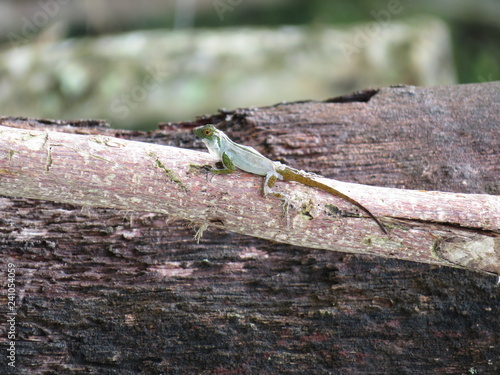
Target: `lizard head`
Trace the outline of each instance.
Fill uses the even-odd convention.
[[[224,133],[223,133],[217,129],[212,125],[208,124],[208,125],[201,126],[193,129],[193,133],[197,136],[204,142],[208,149],[210,153],[214,155],[220,157],[219,153],[221,145],[221,140],[224,136]]]
[[[193,131],[193,133],[201,139],[203,140],[207,140],[211,142],[216,138],[218,137],[218,130],[212,125],[209,124],[207,125],[196,127]]]

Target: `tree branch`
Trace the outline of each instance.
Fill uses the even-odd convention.
[[[416,191],[375,187],[324,179],[323,182],[350,196],[364,205],[384,222],[390,232],[389,236],[384,235],[370,218],[364,217],[349,203],[325,193],[296,184],[284,183],[278,185],[292,197],[293,208],[286,219],[282,217],[280,200],[262,198],[259,193],[262,178],[241,172],[226,176],[208,177],[192,166],[216,162],[208,154],[185,149],[135,142],[102,135],[81,135],[58,132],[23,129],[0,126],[0,193],[7,196],[40,199],[94,207],[116,208],[123,210],[165,213],[175,218],[183,218],[204,226],[209,225],[244,234],[300,246],[383,256],[442,265],[448,265],[500,274],[499,238],[497,232],[500,227],[500,197],[481,194],[463,194]]]

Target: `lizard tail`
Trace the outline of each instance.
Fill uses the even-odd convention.
[[[371,217],[378,225],[385,234],[388,234],[388,230],[386,228],[375,215],[374,215],[365,207],[360,203],[346,195],[335,189],[327,185],[315,181],[318,185],[322,185],[321,189],[339,197],[345,200],[359,208]]]
[[[336,196],[345,200],[354,205],[363,211],[371,217],[378,225],[385,234],[388,234],[388,231],[384,225],[379,221],[377,217],[372,214],[369,210],[360,203],[339,191],[329,186],[308,177],[302,175],[296,172],[288,173],[285,171],[277,171],[282,175],[285,180],[298,182],[304,185],[317,188]]]

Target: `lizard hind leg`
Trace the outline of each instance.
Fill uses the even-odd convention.
[[[289,196],[285,194],[272,190],[276,182],[280,176],[275,173],[276,172],[271,172],[266,175],[262,188],[262,194],[264,197],[271,196],[283,200],[283,214],[287,217],[289,207],[291,205]]]

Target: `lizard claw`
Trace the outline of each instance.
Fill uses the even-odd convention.
[[[292,206],[289,198],[285,196],[286,197],[282,197],[283,201],[282,207],[283,211],[283,215],[286,216],[288,215],[288,211],[291,206]]]
[[[282,200],[283,202],[282,206],[283,214],[287,221],[287,226],[288,224],[288,217],[289,209],[294,206],[292,206],[290,198],[286,195],[281,193],[275,193],[274,191],[273,196],[275,197]]]
[[[281,194],[280,195],[280,199],[284,200],[283,201],[282,208],[283,212],[283,216],[285,217],[286,222],[286,226],[289,227],[289,209],[292,205],[291,206],[291,202],[288,196]]]

